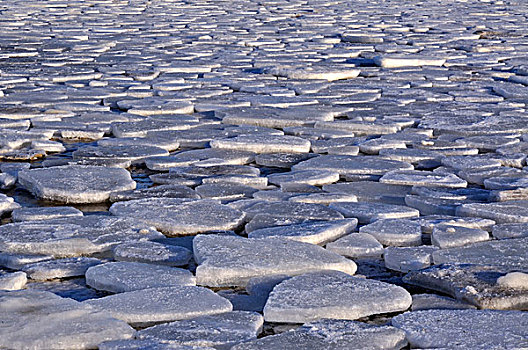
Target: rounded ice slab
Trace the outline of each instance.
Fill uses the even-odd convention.
[[[195,260],[199,265],[196,271],[197,284],[214,287],[223,286],[245,286],[250,278],[262,276],[282,274],[291,276],[311,272],[325,270],[338,270],[353,275],[356,270],[356,264],[352,261],[318,246],[312,244],[277,238],[251,239],[232,236],[202,235],[196,237],[193,242]]]
[[[71,257],[91,254],[109,250],[114,246],[125,241],[128,242],[141,241],[165,237],[152,227],[134,219],[99,215],[90,215],[88,216],[64,218],[40,221],[32,221],[13,223],[0,226],[0,250],[7,252],[38,255],[52,255],[56,257]]]
[[[125,323],[113,318],[108,314],[97,311],[86,305],[68,298],[62,298],[52,293],[43,291],[21,290],[22,291],[8,292],[0,291],[0,310],[2,310],[2,327],[0,327],[0,348],[19,349],[95,349],[100,342],[113,340],[128,339],[134,335],[135,331]]]
[[[351,175],[371,175],[380,176],[390,171],[399,170],[412,170],[415,168],[409,163],[393,160],[383,159],[373,156],[357,156],[335,155],[324,155],[313,158],[300,162],[292,167],[293,170],[324,170],[336,172],[342,176]]]
[[[305,68],[291,67],[276,67],[268,69],[267,73],[277,76],[298,80],[323,80],[332,81],[356,78],[360,73],[360,69],[349,68],[334,66],[322,66],[318,67],[309,67]]]
[[[141,242],[131,242],[123,243],[115,247],[113,253],[115,261],[125,261],[147,263],[170,266],[180,266],[187,265],[192,257],[192,252],[186,248],[180,246],[168,245],[150,241],[145,241]]]
[[[267,322],[302,323],[324,318],[341,319],[348,319],[352,320],[375,314],[403,311],[409,308],[412,303],[412,297],[406,290],[398,286],[378,281],[355,277],[338,271],[322,271],[293,277],[277,285],[272,291],[264,308],[264,317]]]
[[[158,325],[142,330],[138,334],[138,339],[153,340],[165,343],[193,346],[201,346],[214,347],[218,349],[228,349],[232,346],[238,343],[255,339],[262,329],[264,318],[259,314],[255,312],[239,311],[205,316]]]
[[[463,188],[467,187],[467,182],[461,179],[457,176],[453,174],[438,174],[433,172],[412,170],[414,171],[392,171],[387,173],[380,178],[379,182],[382,183],[397,185],[422,186],[456,188]]]
[[[144,163],[146,158],[153,157],[168,156],[169,152],[165,149],[153,146],[141,145],[127,145],[123,146],[86,146],[74,151],[72,155],[74,160],[85,161],[117,161],[126,162],[130,161],[134,165]]]
[[[97,299],[92,299],[84,302],[84,303],[108,312],[116,318],[120,319],[132,325],[140,326],[191,318],[206,315],[228,312],[232,311],[232,305],[228,300],[219,296],[210,290],[205,288],[193,286],[183,286],[175,288],[174,286],[171,287],[151,288],[121,293]]]
[[[67,217],[76,217],[83,216],[82,211],[72,207],[27,207],[23,208],[15,209],[12,213],[12,222],[33,221],[44,220],[60,218]]]
[[[273,350],[280,349],[297,350],[318,349],[347,350],[363,350],[367,349],[390,350],[398,350],[404,347],[408,343],[405,339],[405,334],[402,330],[389,326],[378,326],[355,321],[346,320],[324,319],[307,324],[295,329],[276,335],[268,336],[252,341],[237,345],[231,350]]]
[[[375,221],[372,223],[361,227],[359,231],[361,233],[366,233],[371,235],[382,244],[386,246],[416,246],[422,244],[422,233],[421,226],[418,222],[405,219],[381,219]]]
[[[299,171],[295,171],[283,173],[272,174],[268,176],[269,183],[282,186],[284,185],[297,184],[305,184],[317,186],[329,184],[339,181],[339,174],[336,172],[321,170],[303,170]]]
[[[118,168],[110,168],[99,166],[89,166],[72,165],[65,166],[37,169],[24,170],[18,174],[19,181],[22,186],[31,192],[37,197],[41,199],[66,203],[98,203],[107,201],[113,192],[135,189],[136,185],[127,170]]]
[[[223,230],[231,230],[236,228],[242,224],[245,215],[240,211],[221,204],[213,200],[185,200],[169,198],[157,198],[155,199],[148,199],[134,200],[116,203],[111,206],[110,211],[114,215],[130,217],[134,217],[138,220],[154,226],[159,230],[168,235],[192,235],[208,231]]]
[[[324,244],[333,241],[354,230],[357,225],[357,219],[344,219],[342,220],[320,221],[311,221],[297,224],[272,227],[254,230],[248,234],[248,238],[262,238],[279,237],[307,243],[318,244]]]
[[[442,66],[446,62],[446,58],[434,57],[430,57],[415,55],[410,55],[406,56],[377,56],[373,58],[375,65],[386,68],[414,67],[423,66]]]
[[[165,266],[161,266],[134,262],[110,262],[103,264],[91,267],[86,272],[86,283],[94,289],[117,293],[156,287],[167,287],[172,286],[176,288],[179,286],[190,286],[195,285],[195,278],[189,271],[182,269]]]
[[[372,202],[338,202],[329,204],[329,208],[336,210],[343,214],[346,217],[353,217],[358,219],[359,223],[371,223],[377,220],[384,219],[402,219],[419,217],[419,211],[415,209],[404,206]]]
[[[403,313],[392,319],[392,325],[405,331],[407,339],[412,348],[478,349],[522,349],[526,348],[528,336],[528,313],[516,311],[480,310],[442,310],[435,309]]]
[[[98,348],[100,350],[215,350],[214,348],[206,347],[182,346],[181,345],[164,343],[156,341],[148,340],[144,340],[131,339],[127,340],[110,341],[101,343]]]
[[[311,145],[310,141],[294,136],[270,135],[241,135],[232,138],[218,139],[212,140],[209,145],[213,148],[215,148],[244,151],[249,151],[257,153],[278,153],[282,152],[291,153],[309,153]]]

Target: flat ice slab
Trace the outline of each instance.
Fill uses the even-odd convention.
[[[6,252],[15,253],[41,255],[51,255],[57,257],[71,257],[91,254],[110,250],[114,246],[122,242],[141,241],[165,237],[151,226],[132,218],[126,218],[98,215],[88,215],[90,216],[60,218],[51,220],[18,222],[0,226],[0,249]]]
[[[18,175],[20,184],[39,198],[47,200],[68,203],[98,203],[107,201],[111,193],[119,191],[130,190],[136,188],[136,183],[132,179],[129,172],[125,169],[94,166],[68,165],[70,166],[65,166],[37,169],[33,169],[21,171]]]
[[[412,348],[481,349],[520,349],[526,347],[526,340],[528,336],[528,313],[519,311],[479,310],[428,310],[408,312],[397,316],[392,319],[392,325],[405,331],[406,337]],[[494,329],[498,331],[489,331]]]
[[[237,345],[232,348],[232,350],[266,350],[285,349],[294,350],[317,349],[340,349],[355,350],[372,349],[399,350],[407,345],[404,332],[397,328],[389,326],[378,326],[350,320],[325,319],[305,324],[297,328],[277,335],[269,336]]]
[[[199,265],[196,271],[197,285],[214,286],[243,286],[247,284],[248,280],[254,277],[282,274],[287,275],[297,275],[313,271],[330,270],[338,270],[350,274],[354,274],[356,270],[356,264],[352,261],[318,246],[311,244],[276,238],[255,239],[232,236],[200,235],[195,238],[193,243],[195,260]]]
[[[180,286],[190,286],[195,285],[195,278],[189,271],[178,268],[133,262],[110,262],[100,265],[91,267],[87,270],[85,275],[87,285],[95,289],[116,293],[125,292],[149,288],[170,286],[177,288]]]
[[[132,325],[142,326],[196,317],[200,316],[227,312],[232,311],[232,304],[226,299],[221,297],[210,290],[205,288],[193,286],[164,287],[144,289],[120,293],[97,299],[86,300],[84,303],[98,309],[106,311],[113,315],[113,317],[120,319]]]
[[[409,308],[412,302],[411,295],[401,287],[383,282],[356,277],[337,271],[323,271],[296,276],[279,283],[272,291],[264,308],[264,317],[267,322],[302,323],[324,318],[339,319],[348,319],[352,320],[375,314],[403,311]]]
[[[235,344],[256,339],[257,335],[261,332],[264,320],[262,316],[255,312],[237,311],[205,316],[158,325],[142,330],[137,335],[138,339],[153,340],[157,340],[166,343],[193,346],[214,347],[218,349],[229,349]]]
[[[10,292],[0,291],[0,310],[2,310],[2,326],[0,330],[0,347],[12,349],[96,349],[98,344],[104,341],[124,339],[130,339],[136,331],[124,322],[111,317],[108,313],[101,312],[69,298],[62,298],[50,292],[29,290],[23,290]]]
[[[181,235],[193,235],[204,232],[219,230],[231,230],[241,225],[244,218],[244,213],[213,200],[189,200],[173,198],[151,198],[116,203],[111,206],[110,212],[115,215],[129,217],[135,217],[137,220],[156,227],[159,230],[168,235],[176,236]]]

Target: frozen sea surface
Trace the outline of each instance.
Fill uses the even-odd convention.
[[[66,1],[13,0],[0,3],[0,348],[69,349],[389,349],[416,348],[483,349],[528,348],[528,46],[526,2],[520,0],[358,1],[334,0],[217,1],[195,0],[104,0]]]

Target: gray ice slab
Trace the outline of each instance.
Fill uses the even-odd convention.
[[[361,233],[352,233],[326,245],[326,249],[346,257],[353,258],[376,257],[380,257],[384,252],[383,245],[379,242],[370,234],[359,232]]]
[[[39,198],[54,201],[69,203],[97,203],[107,201],[111,193],[119,191],[135,189],[136,183],[132,179],[129,172],[124,169],[93,166],[80,166],[73,165],[57,167],[25,170],[19,173],[19,181],[22,186],[30,191]]]
[[[312,244],[277,238],[254,239],[230,236],[200,235],[194,239],[193,246],[195,260],[199,265],[196,270],[197,284],[209,286],[245,286],[250,278],[262,276],[282,274],[289,275],[297,275],[313,271],[318,271],[327,269],[342,271],[352,275],[356,270],[356,264],[350,260]]]
[[[428,216],[423,216],[419,218],[415,219],[422,227],[422,232],[428,234],[432,233],[434,228],[438,226],[442,226],[446,225],[451,226],[458,226],[462,227],[475,228],[483,230],[490,232],[495,225],[495,221],[487,219],[476,218],[468,217],[460,217],[444,215],[430,215]]]
[[[124,322],[111,317],[109,314],[95,310],[88,306],[68,298],[62,298],[50,292],[27,290],[8,292],[0,291],[0,307],[3,311],[3,326],[0,332],[0,347],[20,349],[24,348],[59,349],[71,348],[82,349],[96,348],[99,343],[110,340],[128,339],[134,336],[135,330]]]
[[[195,285],[195,278],[189,271],[168,266],[164,266],[134,262],[111,262],[91,267],[86,272],[86,284],[95,289],[114,293],[118,293],[157,287],[165,287],[172,286],[176,288],[182,286],[190,286]]]
[[[456,264],[442,264],[419,271],[415,271],[411,272],[404,277],[404,282],[447,294],[461,301],[474,305],[480,309],[525,310],[528,308],[528,290],[520,285],[509,285],[501,284],[499,279],[508,275],[508,270],[501,267],[490,265]]]
[[[288,199],[290,201],[295,202],[312,203],[328,205],[335,202],[357,202],[357,197],[352,194],[330,193],[313,193],[309,194],[297,195]]]
[[[183,151],[174,155],[163,157],[153,157],[146,160],[145,164],[149,169],[157,171],[166,171],[174,167],[184,167],[193,165],[202,166],[207,166],[244,165],[252,162],[255,157],[255,153],[242,150],[242,151],[224,149],[208,148],[195,150]]]
[[[0,252],[0,266],[8,268],[14,270],[19,270],[27,264],[53,259],[53,256],[49,255],[43,255],[21,254],[4,252]]]
[[[310,141],[298,137],[285,135],[286,136],[262,135],[242,135],[231,138],[219,139],[212,140],[210,143],[211,148],[242,151],[248,151],[258,153],[308,153],[310,150]]]
[[[79,210],[73,207],[59,207],[39,207],[21,208],[15,209],[12,213],[11,217],[13,222],[45,220],[66,217],[74,217],[83,216],[83,213]]]
[[[179,140],[174,140],[170,138],[159,136],[155,133],[144,137],[138,137],[116,138],[105,138],[98,141],[97,144],[99,146],[109,147],[118,146],[136,146],[140,145],[149,146],[153,146],[165,149],[168,151],[174,151],[178,149],[180,145]]]
[[[266,71],[270,74],[297,80],[324,80],[331,81],[355,78],[361,73],[359,69],[341,67],[339,66],[331,67],[326,66],[302,68],[284,67],[274,67]]]
[[[154,239],[164,237],[151,226],[138,221],[134,218],[123,218],[99,215],[91,215],[82,217],[63,218],[41,221],[30,221],[8,224],[0,226],[0,247],[5,252],[22,254],[45,255],[52,255],[56,257],[73,257],[107,251],[119,243]]]
[[[401,287],[378,281],[355,277],[342,272],[334,271],[319,272],[309,273],[291,278],[280,283],[273,289],[264,308],[264,319],[269,322],[278,322],[299,323],[308,322],[323,318],[342,319],[347,319],[351,320],[375,314],[403,311],[410,307],[412,300],[411,295]]]
[[[113,202],[141,199],[164,198],[178,198],[199,199],[200,197],[194,190],[187,186],[172,184],[162,185],[154,187],[116,192],[111,194],[109,200]]]
[[[528,236],[528,223],[512,223],[510,224],[504,224],[494,225],[492,228],[492,236],[497,239],[520,238]]]
[[[412,194],[424,197],[429,197],[441,199],[451,199],[463,201],[463,200],[480,201],[486,202],[490,199],[491,192],[487,190],[478,188],[458,188],[454,189],[442,187],[413,186],[411,192]]]
[[[359,231],[362,233],[367,233],[373,236],[382,244],[388,246],[416,246],[421,244],[422,240],[422,232],[420,224],[414,221],[406,219],[380,219],[361,227]]]
[[[392,270],[402,272],[407,272],[415,270],[419,270],[428,267],[432,264],[432,253],[439,248],[431,246],[417,246],[415,247],[389,247],[384,250],[384,257],[385,267]]]
[[[489,178],[496,177],[502,177],[517,176],[523,174],[523,171],[519,169],[501,166],[497,167],[484,169],[469,169],[463,170],[458,172],[458,176],[471,183],[480,185],[484,185],[484,181]]]
[[[315,157],[316,155],[312,154],[302,153],[270,153],[266,154],[260,154],[255,157],[255,162],[257,165],[271,167],[286,168],[290,168],[294,165],[302,161]]]
[[[404,332],[394,327],[373,325],[356,321],[346,320],[325,319],[309,323],[295,329],[284,332],[280,334],[265,337],[252,341],[240,344],[232,348],[234,350],[271,350],[281,348],[285,348],[293,350],[324,349],[347,350],[357,350],[369,348],[377,349],[396,350],[400,349],[407,344]]]
[[[149,116],[163,114],[192,114],[194,111],[194,105],[189,102],[173,102],[169,101],[165,102],[161,101],[153,101],[154,103],[150,105],[146,103],[142,103],[140,104],[134,103],[124,108],[128,108],[127,112],[131,114],[135,114],[143,116]]]
[[[410,207],[417,209],[421,215],[444,215],[453,216],[457,215],[458,208],[466,203],[470,203],[475,202],[472,200],[460,199],[430,197],[424,196],[407,195],[405,198],[405,204]]]
[[[382,121],[376,122],[369,122],[350,120],[335,120],[337,121],[328,122],[324,121],[315,123],[315,127],[317,128],[335,130],[343,130],[347,131],[352,132],[357,136],[372,135],[378,135],[391,134],[396,133],[401,130],[401,126],[391,122]]]
[[[379,155],[383,158],[390,160],[396,161],[407,162],[412,164],[421,165],[421,167],[429,168],[433,168],[441,165],[440,160],[442,159],[443,155],[437,151],[427,149],[409,148],[401,149],[395,148],[397,149],[384,149],[379,151]],[[411,169],[393,169],[396,170],[413,170]]]
[[[357,227],[357,219],[344,219],[343,220],[321,221],[310,221],[305,223],[266,228],[255,230],[248,234],[248,238],[259,238],[280,237],[302,242],[322,245],[335,240],[352,231]]]
[[[252,125],[273,128],[282,128],[308,125],[312,125],[317,121],[332,121],[339,112],[327,107],[320,107],[316,106],[298,106],[286,108],[257,107],[232,109],[221,111],[216,111],[215,115],[222,118],[222,124],[247,125]]]
[[[355,182],[342,182],[323,186],[323,190],[332,193],[343,193],[357,196],[358,201],[377,202],[381,202],[389,204],[405,204],[405,196],[411,193],[411,187],[409,186],[392,185],[371,181],[359,181]]]
[[[359,150],[363,153],[368,154],[375,155],[379,154],[379,151],[383,149],[407,148],[406,144],[404,141],[379,138],[374,138],[376,139],[371,139],[366,141],[359,144]]]
[[[219,296],[209,289],[193,286],[181,286],[176,288],[173,286],[144,289],[116,294],[97,299],[86,300],[84,304],[89,305],[97,309],[108,312],[114,317],[124,321],[132,325],[143,326],[172,321],[192,318],[204,315],[209,315],[222,313],[232,311],[232,305],[228,300]]]
[[[405,56],[376,56],[374,59],[375,64],[381,67],[388,68],[412,67],[419,66],[442,66],[446,62],[446,58],[438,57],[429,57],[418,55],[409,55]]]
[[[411,307],[412,311],[426,310],[433,309],[476,309],[476,307],[472,305],[458,301],[452,298],[435,294],[414,294],[413,297],[413,303]]]
[[[456,226],[442,225],[434,228],[431,237],[432,244],[440,248],[448,248],[467,245],[468,244],[490,240],[489,233],[481,229]]]
[[[170,344],[156,341],[152,340],[144,340],[130,339],[128,340],[106,341],[98,345],[98,350],[214,350],[214,348],[206,347],[184,346],[176,344]]]
[[[404,219],[418,217],[419,215],[418,210],[409,207],[397,205],[371,202],[342,202],[338,203],[331,203],[329,207],[342,213],[346,217],[353,217],[358,219],[359,223],[371,223],[377,220],[384,219]]]
[[[177,266],[182,266],[187,265],[192,257],[192,252],[188,249],[184,247],[173,245],[166,245],[161,243],[149,241],[142,242],[137,242],[123,243],[116,246],[113,250],[113,256],[116,261],[124,261],[145,263],[149,263],[158,265]]]
[[[260,177],[253,175],[220,175],[217,176],[202,178],[202,184],[218,184],[245,185],[251,187],[255,189],[269,189],[267,177]]]
[[[109,210],[112,214],[123,217],[134,217],[139,221],[154,226],[159,230],[169,235],[191,235],[203,232],[218,230],[230,230],[239,227],[243,222],[245,214],[240,211],[218,203],[217,201],[209,200],[194,200],[171,198],[153,198],[114,203]]]
[[[66,151],[66,149],[63,145],[62,143],[54,141],[32,141],[31,146],[31,148],[38,150],[42,150],[48,153],[60,153]]]
[[[303,161],[292,167],[293,170],[324,170],[338,172],[341,176],[350,175],[376,175],[380,176],[392,170],[413,170],[413,166],[409,163],[391,160],[382,159],[372,156],[360,156],[356,157],[343,155],[324,155]]]
[[[320,186],[333,183],[339,181],[339,173],[330,171],[322,170],[299,170],[283,173],[278,173],[269,175],[268,178],[269,183],[281,186],[285,184],[307,184],[311,185]]]
[[[292,217],[288,215],[270,215],[263,213],[255,215],[246,225],[244,229],[246,233],[250,234],[249,233],[259,229],[268,228],[272,228],[278,226],[282,226],[298,224],[310,221],[312,220],[300,217]]]
[[[151,117],[143,120],[132,122],[118,122],[112,124],[112,134],[117,137],[121,138],[128,137],[146,137],[148,132],[168,130],[183,130],[191,128],[198,125],[200,119],[189,115],[175,115],[166,116],[162,118],[158,117]]]
[[[497,159],[493,159],[479,155],[473,156],[454,156],[444,157],[441,161],[442,165],[450,167],[459,170],[483,170],[497,167],[502,165],[501,161]]]
[[[526,323],[528,319],[526,312],[514,311],[486,310],[425,310],[404,313],[393,318],[391,322],[392,325],[405,331],[407,340],[413,348],[481,349],[520,348],[525,347],[528,334]],[[501,332],[490,332],[490,329],[495,329],[499,324]]]
[[[463,204],[456,209],[456,214],[459,216],[479,217],[493,220],[500,224],[505,223],[523,223],[528,222],[528,201],[512,201],[493,203],[475,203]]]
[[[240,311],[234,311],[220,314],[205,316],[158,325],[142,330],[137,335],[137,339],[161,341],[165,343],[193,346],[213,347],[217,349],[229,349],[235,344],[256,339],[257,335],[261,332],[263,324],[263,317],[259,314],[254,312]]]
[[[147,145],[127,145],[125,146],[88,146],[80,148],[73,152],[73,159],[79,161],[102,161],[106,160],[119,161],[130,161],[132,165],[143,164],[148,157],[157,157],[168,156],[169,152],[165,149],[158,147]]]
[[[421,171],[393,171],[388,173],[387,173],[380,178],[379,182],[384,183],[398,185],[423,186],[436,187],[463,188],[467,186],[467,182],[461,179],[457,176],[453,174],[444,175],[431,172]]]
[[[339,154],[338,152],[341,150],[348,150],[349,155],[357,155],[359,151],[359,147],[357,145],[364,140],[364,138],[354,137],[338,137],[340,138],[321,139],[315,140],[311,140],[311,150],[316,153],[325,154],[323,153],[334,154]]]
[[[83,276],[88,268],[102,263],[102,261],[96,258],[80,257],[68,258],[44,261],[25,265],[22,269],[32,281],[41,281],[59,278],[65,278]]]
[[[262,214],[270,216],[284,217],[288,216],[292,219],[296,218],[310,220],[338,220],[344,218],[342,214],[338,211],[321,204],[288,202],[272,202],[260,201],[242,209],[246,214],[247,218],[252,219],[257,215]]]
[[[174,167],[170,168],[170,173],[207,178],[230,175],[233,176],[237,175],[242,176],[250,176],[257,177],[260,175],[260,171],[258,168],[246,165],[220,165],[216,166],[190,166]]]
[[[438,250],[433,253],[433,264],[452,263],[483,264],[490,265],[496,265],[504,268],[510,271],[524,271],[528,270],[528,238],[517,238],[513,239],[481,242],[470,244],[466,246]]]
[[[196,187],[195,190],[200,197],[204,199],[229,200],[233,200],[245,198],[251,198],[254,193],[257,192],[257,189],[250,186],[235,183],[234,181],[230,183],[206,183]]]

